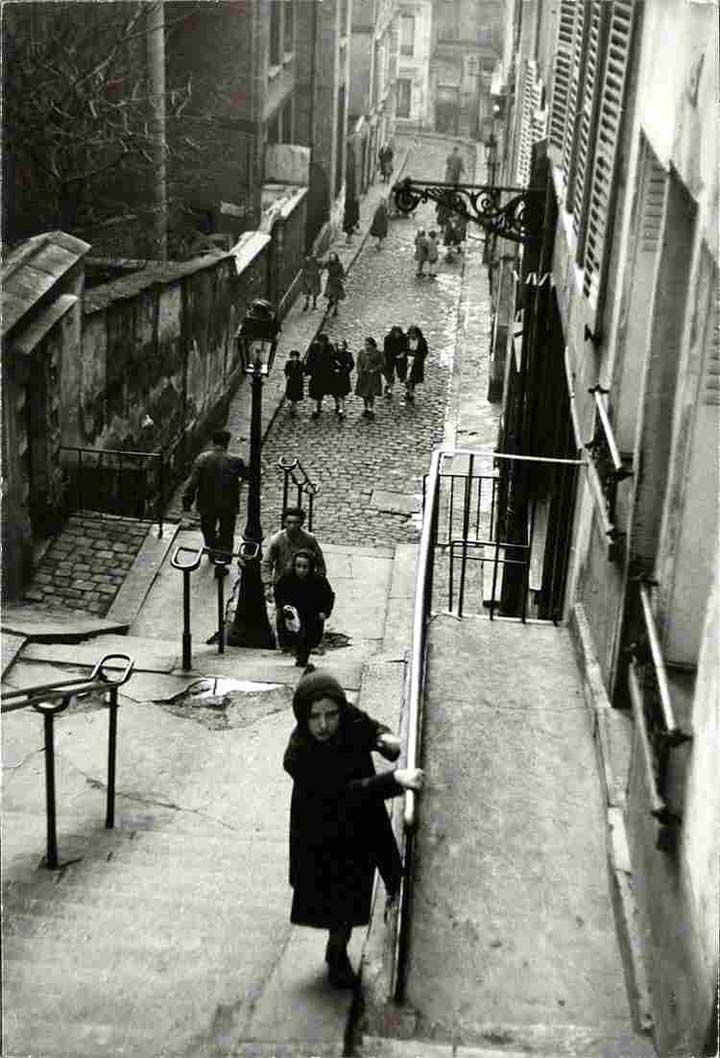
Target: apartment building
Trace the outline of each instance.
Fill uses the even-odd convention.
[[[501,56],[505,15],[503,0],[433,0],[432,9],[433,20],[426,119],[436,131],[452,135],[479,137],[483,122],[491,114],[490,89],[493,73]]]
[[[510,64],[503,183],[539,188],[545,204],[542,238],[515,257],[511,250],[498,251],[494,263],[495,359],[504,351],[502,448],[559,457],[587,453],[572,512],[563,512],[569,528],[569,578],[563,613],[574,627],[583,663],[600,677],[613,739],[628,742],[612,802],[624,817],[660,1054],[716,1054],[717,1026],[719,840],[720,826],[718,648],[720,361],[718,334],[718,23],[714,5],[661,0],[545,4],[532,0],[514,7],[507,31],[515,46]],[[548,509],[552,517],[552,485],[546,484]]]
[[[396,86],[396,106],[395,115],[397,128],[410,127],[418,130],[428,126],[430,61],[432,49],[432,23],[433,9],[432,0],[418,0],[412,3],[401,2],[399,16],[399,42],[398,75]]]

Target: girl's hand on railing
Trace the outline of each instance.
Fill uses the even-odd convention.
[[[405,789],[419,791],[424,786],[424,772],[418,768],[409,769],[397,769],[394,773],[395,780]]]

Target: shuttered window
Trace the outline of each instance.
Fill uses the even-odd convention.
[[[584,75],[586,59],[586,32],[589,20],[586,16],[588,8],[584,3],[575,5],[574,14],[573,43],[567,110],[567,117],[563,134],[561,162],[566,184],[566,208],[572,212],[578,120],[578,101],[581,96],[580,88]]]
[[[561,0],[560,13],[553,74],[553,87],[550,111],[549,140],[559,149],[563,149],[568,112],[568,101],[573,53],[576,0]]]
[[[585,219],[595,155],[595,138],[601,88],[600,72],[605,54],[606,33],[611,4],[596,0],[586,6],[588,23],[582,81],[580,88],[580,111],[578,117],[575,168],[575,177],[573,186],[572,210],[574,217],[574,227],[577,238],[577,260],[582,262],[586,230]]]
[[[613,201],[615,174],[621,135],[621,121],[627,84],[636,6],[632,0],[613,0],[611,6],[607,50],[599,102],[594,166],[589,191],[583,251],[584,280],[583,289],[592,306],[597,307],[607,251],[608,234]]]
[[[523,85],[521,128],[516,170],[516,179],[523,186],[528,186],[530,175],[533,144],[546,135],[547,115],[542,109],[543,85],[538,75],[536,62],[530,59],[526,64]]]

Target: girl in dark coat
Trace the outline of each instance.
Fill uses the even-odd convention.
[[[310,550],[299,550],[293,557],[292,571],[283,575],[275,585],[274,595],[278,617],[278,642],[295,646],[297,666],[306,667],[311,650],[321,641],[325,621],[332,611],[335,595],[327,579],[315,571],[316,557]],[[295,616],[284,611],[285,606],[294,608],[300,620],[300,628],[296,632],[288,628],[288,618]]]
[[[315,401],[316,408],[311,415],[312,419],[318,419],[321,411],[324,395],[333,393],[333,374],[334,370],[333,353],[333,348],[326,333],[320,332],[310,346],[305,361],[305,371],[310,377],[308,392],[311,399]]]
[[[289,358],[284,367],[284,372],[286,379],[285,397],[290,404],[290,413],[293,417],[296,413],[296,405],[304,399],[304,369],[300,359],[300,352],[296,349],[292,349],[289,354]]]
[[[362,416],[374,420],[374,398],[382,393],[381,373],[384,365],[383,355],[378,348],[376,342],[371,336],[365,339],[364,348],[360,351],[357,361],[357,375],[355,393],[363,399],[364,405]]]
[[[384,359],[385,363],[383,373],[386,381],[385,396],[391,399],[393,390],[394,380],[396,374],[399,381],[405,382],[407,371],[407,340],[402,328],[396,325],[392,327],[384,339],[383,345]]]
[[[290,820],[290,884],[293,888],[291,922],[330,931],[326,952],[330,983],[336,987],[352,987],[356,981],[346,950],[353,926],[368,924],[375,868],[380,870],[389,899],[396,897],[402,872],[399,855],[383,800],[422,786],[424,773],[419,769],[397,769],[376,776],[370,752],[377,751],[390,760],[398,759],[401,743],[385,726],[349,704],[339,682],[326,672],[316,671],[301,678],[293,697],[293,709],[297,722],[284,756],[284,767],[293,780]]]
[[[417,384],[424,382],[424,363],[428,353],[427,343],[419,327],[412,325],[407,329],[407,345],[410,368],[406,383],[406,399],[412,402],[414,398],[415,388]]]
[[[351,389],[350,377],[355,364],[346,340],[342,340],[338,346],[334,348],[333,357],[334,370],[333,375],[333,387],[332,391],[335,399],[335,407],[336,415],[341,419],[345,419],[345,400]]]
[[[355,196],[346,197],[343,219],[343,230],[346,235],[346,242],[351,242],[352,234],[356,232],[359,226],[359,200]]]
[[[304,258],[302,269],[301,278],[302,289],[304,296],[303,312],[308,310],[311,297],[313,309],[317,307],[317,298],[320,293],[320,265],[314,255],[310,254]]]
[[[378,251],[382,248],[382,244],[388,233],[388,215],[387,206],[385,200],[381,199],[374,213],[369,234],[378,239],[377,247]]]
[[[328,274],[325,289],[325,296],[328,301],[328,311],[330,315],[337,315],[339,301],[345,298],[344,282],[345,274],[343,266],[338,257],[337,253],[331,252],[325,265]]]

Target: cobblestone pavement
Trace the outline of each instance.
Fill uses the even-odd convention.
[[[136,557],[152,523],[131,518],[94,514],[78,514],[70,517],[59,536],[54,539],[44,554],[24,595],[24,601],[41,605],[46,608],[59,608],[82,611],[99,616],[106,614]]]
[[[462,256],[440,261],[437,279],[416,278],[413,239],[418,228],[429,230],[434,227],[435,206],[424,205],[411,217],[391,220],[389,235],[381,251],[370,237],[353,266],[338,316],[325,322],[331,340],[347,339],[355,358],[366,336],[371,335],[380,343],[392,324],[420,326],[429,344],[425,383],[417,389],[415,404],[401,404],[398,388],[392,400],[377,398],[375,422],[361,418],[362,401],[353,395],[348,399],[345,423],[335,419],[332,398],[326,398],[321,418],[314,422],[309,416],[315,405],[306,397],[297,418],[291,418],[287,407],[283,405],[263,447],[263,522],[266,535],[276,529],[280,516],[282,476],[276,466],[281,455],[299,458],[318,488],[314,529],[323,540],[334,543],[393,544],[416,540],[418,524],[409,509],[413,495],[419,499],[432,448],[441,442],[455,345],[464,265]],[[450,142],[431,139],[413,146],[404,174],[421,179],[443,179],[445,159],[450,149]],[[464,147],[467,178],[472,179],[475,153]],[[469,242],[469,254],[481,255],[481,243],[477,240]]]

